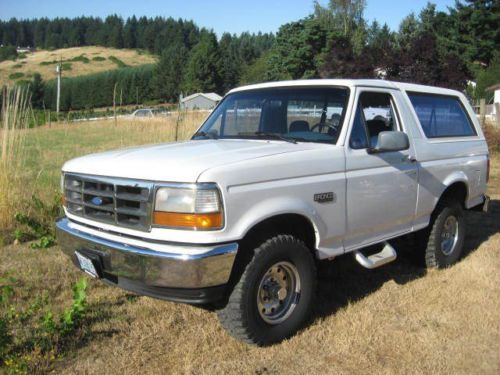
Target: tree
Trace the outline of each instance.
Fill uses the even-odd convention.
[[[44,94],[44,83],[39,73],[34,73],[32,81],[30,85],[31,97],[31,101],[33,108],[43,108],[44,106],[44,100],[43,102]]]
[[[447,52],[439,51],[437,37],[428,31],[425,31],[418,34],[411,42],[407,49],[402,51],[401,60],[397,77],[392,77],[403,81],[438,86],[442,86],[462,90],[465,88],[467,80],[471,77],[466,64],[460,57],[453,52]]]
[[[135,16],[132,16],[132,18],[128,18],[124,27],[123,43],[125,48],[136,48],[137,44],[136,45],[137,24],[137,20]]]
[[[325,55],[323,64],[320,69],[320,76],[323,78],[373,78],[374,74],[373,64],[370,53],[362,53],[363,58],[357,57],[354,52],[353,47],[349,38],[345,36],[338,36],[330,40],[328,51]]]
[[[322,23],[315,19],[310,17],[305,19],[290,23],[281,26],[277,35],[275,45],[272,51],[269,59],[270,69],[267,75],[266,79],[270,80],[289,79],[312,78],[319,76],[318,69],[320,63],[318,59],[326,46],[327,38],[327,31],[323,28]]]
[[[266,75],[270,68],[269,63],[269,59],[270,55],[268,51],[262,55],[251,64],[243,67],[239,84],[243,85],[264,82],[267,80]]]
[[[223,83],[223,92],[226,92],[236,86],[240,80],[242,65],[243,67],[245,61],[251,62],[256,58],[248,56],[244,59],[240,58],[237,42],[229,33],[224,33],[219,43],[219,48],[221,56],[221,79]],[[248,54],[248,51],[243,52]]]
[[[499,0],[465,0],[465,3],[461,0],[457,0],[456,5],[456,9],[452,11],[452,16],[456,17],[457,34],[457,38],[466,48],[466,52],[470,61],[478,61],[487,65],[491,62],[500,45],[500,5]]]
[[[154,70],[154,87],[155,97],[167,100],[168,101],[176,101],[181,91],[182,79],[188,56],[187,50],[183,45],[173,44],[163,52],[159,61]]]
[[[363,15],[366,4],[366,0],[330,0],[328,5],[325,9],[317,0],[314,4],[315,16],[326,29],[338,31],[344,36],[351,36],[357,27],[363,20]]]
[[[222,88],[220,74],[220,55],[216,37],[214,32],[203,31],[199,42],[193,47],[186,67],[184,85],[184,90],[188,92],[221,92]]]

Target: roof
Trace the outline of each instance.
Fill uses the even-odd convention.
[[[310,80],[302,80],[282,81],[263,83],[245,86],[233,89],[228,93],[233,93],[242,91],[258,89],[284,87],[324,86],[341,86],[350,88],[359,87],[387,88],[397,90],[423,92],[446,95],[462,95],[459,91],[443,88],[416,84],[406,83],[376,79],[312,79]]]
[[[500,90],[500,83],[498,84],[497,84],[490,86],[485,89],[487,91],[493,91]]]
[[[202,96],[210,100],[218,102],[218,101],[222,100],[222,97],[215,93],[195,93],[193,94],[181,99],[182,104],[183,103],[190,100],[195,98],[199,96]]]

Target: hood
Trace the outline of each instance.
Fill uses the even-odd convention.
[[[195,182],[201,173],[211,168],[227,164],[284,153],[297,152],[312,148],[314,144],[310,143],[300,143],[296,144],[278,141],[250,140],[196,140],[184,142],[161,144],[117,150],[89,155],[70,160],[64,164],[62,171],[69,172],[114,177],[120,177],[154,181],[175,182]]]

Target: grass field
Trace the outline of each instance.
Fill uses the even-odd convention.
[[[67,69],[63,71],[63,76],[70,77],[100,72],[118,68],[121,60],[125,65],[134,66],[155,63],[157,58],[147,53],[139,54],[137,50],[117,49],[93,46],[87,47],[78,47],[54,50],[52,51],[44,50],[40,50],[33,53],[27,53],[25,59],[18,59],[14,61],[7,60],[0,63],[0,86],[7,84],[12,84],[15,80],[24,79],[30,80],[34,73],[40,73],[43,80],[48,80],[56,78],[56,66],[55,62],[61,60],[66,64]],[[78,60],[80,56],[84,57]],[[74,61],[70,61],[76,58],[78,58]]]
[[[414,265],[409,257],[401,256],[395,262],[376,270],[364,270],[349,255],[321,266],[318,296],[310,324],[290,340],[266,349],[247,346],[229,337],[219,325],[215,313],[189,306],[140,297],[89,279],[85,318],[69,338],[52,351],[43,351],[36,345],[24,345],[30,336],[40,336],[40,319],[44,312],[50,311],[57,315],[71,304],[71,286],[82,276],[56,246],[48,249],[33,250],[27,244],[9,245],[0,248],[0,292],[10,294],[0,305],[0,316],[9,314],[20,321],[30,309],[35,311],[12,332],[18,336],[17,361],[3,363],[5,371],[35,373],[90,374],[206,374],[313,374],[317,373],[370,374],[499,374],[500,365],[500,156],[493,157],[489,192],[492,198],[491,213],[467,213],[468,233],[465,258],[451,269],[427,271]],[[171,140],[175,131],[176,117],[153,121],[108,121],[74,124],[64,124],[30,130],[26,133],[25,166],[18,194],[23,197],[35,193],[46,200],[58,191],[60,166],[65,160],[78,155],[119,147]],[[179,121],[179,139],[186,139],[201,121],[203,114],[186,116]],[[32,304],[38,297],[45,302],[35,309]]]

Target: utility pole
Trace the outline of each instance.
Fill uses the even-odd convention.
[[[62,61],[56,66],[57,82],[57,93],[56,106],[56,110],[57,114],[59,114],[60,108],[60,99],[61,83],[62,65]]]

